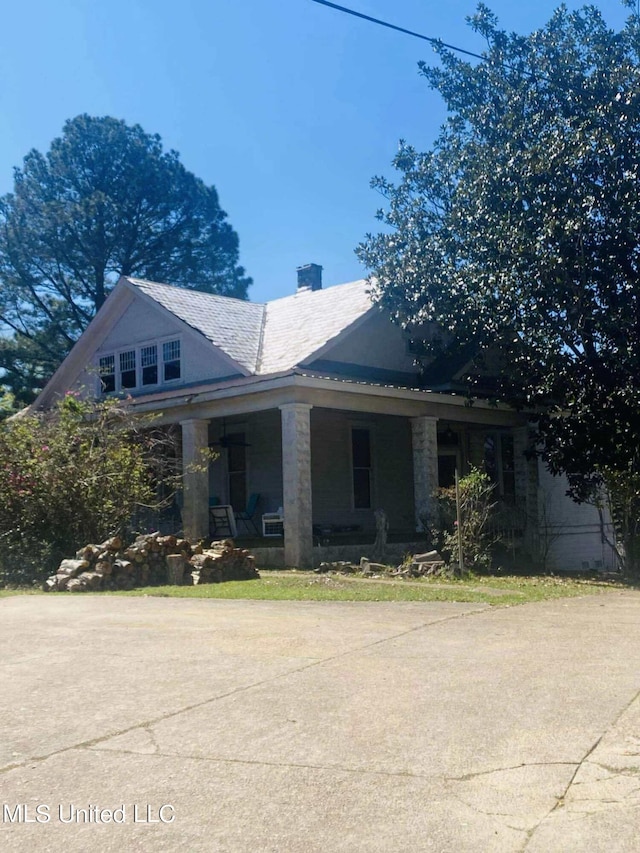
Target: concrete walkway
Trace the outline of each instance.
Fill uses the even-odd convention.
[[[1,851],[118,851],[332,853],[339,851],[475,851],[521,851],[554,853],[640,850],[640,593],[617,592],[504,609],[453,603],[340,603],[232,601],[51,595],[0,599],[1,680],[0,685],[0,781],[3,810],[0,832]]]

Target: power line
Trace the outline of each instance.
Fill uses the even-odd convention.
[[[497,62],[487,57],[442,41],[441,39],[428,36],[390,23],[325,0],[313,0],[311,1],[332,8],[349,15],[360,18],[384,27],[428,42],[436,46],[445,48],[504,68],[508,70],[523,74],[532,78],[547,79],[545,75],[536,75],[531,72],[525,71],[503,62]]]
[[[347,8],[325,0],[311,0],[320,4],[385,27],[417,38],[428,42],[435,45],[444,47],[484,61],[486,57],[444,42],[438,38],[429,37],[419,33],[410,30]]]

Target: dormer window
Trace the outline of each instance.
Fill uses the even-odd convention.
[[[142,374],[142,385],[145,386],[158,384],[158,349],[156,344],[147,346],[141,347],[140,354],[140,359]]]
[[[181,374],[180,343],[179,339],[163,343],[163,351],[164,381],[171,381],[180,378]]]
[[[161,384],[173,382],[180,379],[182,375],[181,362],[181,342],[178,338],[167,341],[149,343],[98,357],[98,370],[100,381],[99,393],[104,395],[116,392],[147,388]]]
[[[115,391],[115,355],[108,355],[99,358],[99,371],[102,393],[106,394]]]
[[[132,389],[136,387],[136,353],[135,349],[119,353],[120,381],[120,389]]]

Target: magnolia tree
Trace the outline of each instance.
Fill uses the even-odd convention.
[[[0,424],[0,582],[23,582],[50,574],[61,558],[73,555],[78,548],[89,542],[99,542],[116,533],[122,534],[142,509],[160,509],[171,501],[180,478],[172,433],[155,427],[149,420],[132,416],[121,403],[110,401],[95,403],[80,400],[73,394],[67,394],[52,412],[15,418]]]
[[[422,153],[403,141],[393,164],[401,175],[397,184],[381,178],[373,182],[389,202],[379,214],[385,233],[367,237],[358,252],[374,276],[375,296],[405,325],[435,321],[441,332],[425,345],[433,355],[455,340],[478,354],[468,382],[471,394],[489,352],[492,366],[503,365],[495,392],[513,404],[541,412],[537,421],[539,449],[553,473],[566,472],[573,498],[598,501],[605,485],[609,489],[615,519],[636,520],[623,530],[621,551],[631,572],[640,568],[635,526],[640,516],[640,233],[640,19],[633,13],[620,33],[609,29],[594,6],[571,13],[561,6],[544,28],[526,37],[501,31],[493,14],[482,4],[469,23],[487,42],[482,62],[463,61],[439,46],[439,67],[420,66],[427,83],[444,97],[449,116],[431,150]],[[625,507],[616,509],[618,481]]]

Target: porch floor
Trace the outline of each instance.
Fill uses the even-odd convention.
[[[352,531],[345,533],[335,533],[319,536],[313,535],[314,546],[329,547],[336,547],[356,545],[371,546],[375,543],[375,531]],[[234,539],[244,548],[250,549],[255,548],[284,548],[284,538],[280,536],[265,537],[239,531]],[[409,542],[416,543],[420,542],[426,548],[426,543],[415,530],[408,529],[402,530],[390,531],[387,539],[388,545]]]
[[[319,537],[314,536],[313,563],[315,568],[322,562],[346,561],[358,564],[362,557],[373,558],[373,547],[375,540],[375,534],[369,531],[363,532],[335,533],[327,536]],[[261,569],[268,568],[279,569],[284,567],[284,537],[239,536],[234,538],[238,545],[251,551],[255,555],[257,568]],[[408,553],[421,553],[427,549],[427,543],[411,530],[393,532],[389,533],[384,561],[394,565],[399,565]]]

